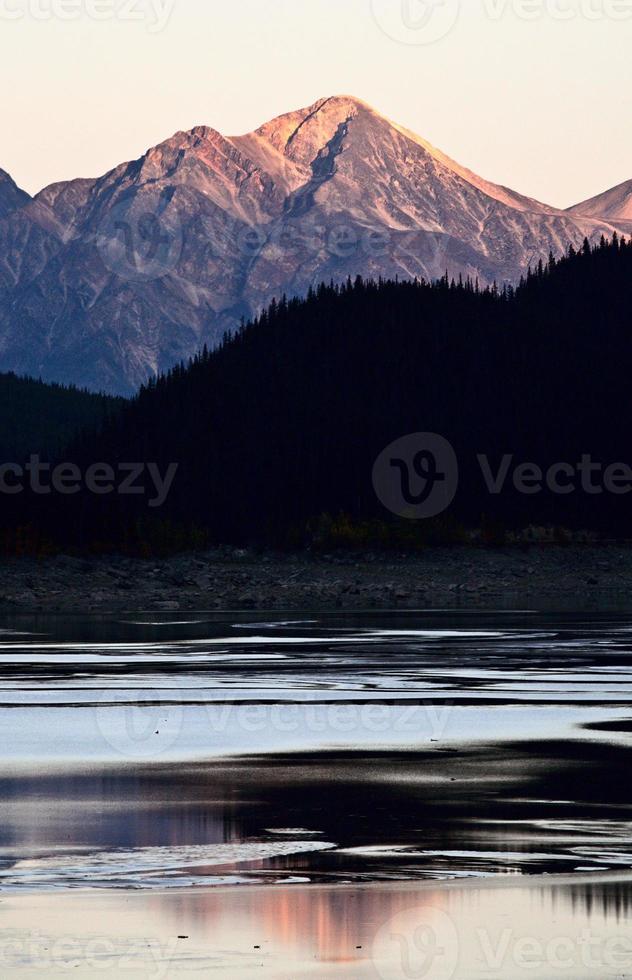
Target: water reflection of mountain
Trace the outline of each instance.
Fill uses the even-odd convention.
[[[339,976],[334,966],[356,964],[349,977],[375,977],[372,964],[383,953],[392,958],[394,950],[382,948],[392,922],[398,930],[407,924],[439,922],[458,945],[467,972],[454,974],[461,980],[480,980],[499,975],[508,980],[525,976],[525,964],[516,965],[512,953],[525,938],[541,943],[543,949],[555,950],[562,936],[566,955],[577,963],[573,977],[584,980],[623,975],[586,966],[586,936],[592,937],[591,962],[600,962],[609,941],[627,935],[626,920],[632,898],[632,878],[627,883],[597,880],[576,886],[551,880],[545,885],[506,885],[470,883],[466,886],[414,887],[405,884],[367,887],[296,887],[280,889],[240,889],[238,893],[222,890],[149,896],[152,916],[171,932],[185,924],[193,942],[242,956],[257,947],[266,960],[285,956],[292,962],[330,964],[332,976]],[[553,968],[547,961],[530,966],[529,975],[539,980],[550,980]],[[485,962],[486,949],[504,951],[504,961],[493,968]]]
[[[612,744],[561,743],[469,746],[447,754],[439,749],[421,753],[335,753],[258,757],[229,761],[75,773],[5,777],[0,783],[0,847],[15,859],[34,849],[43,855],[75,849],[96,851],[284,841],[286,828],[298,829],[297,839],[333,842],[335,849],[292,854],[282,850],[260,862],[224,867],[223,873],[249,873],[267,882],[299,875],[313,882],[390,881],[498,874],[566,874],[603,868],[623,871],[632,866],[632,822],[625,821],[628,789],[620,774],[626,770],[628,750]],[[585,776],[597,753],[601,764]]]

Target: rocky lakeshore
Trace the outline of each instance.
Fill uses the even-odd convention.
[[[522,602],[585,608],[606,603],[622,604],[632,597],[632,545],[574,546],[518,548],[436,548],[411,556],[366,554],[322,555],[279,555],[229,549],[146,560],[115,556],[92,558],[59,556],[42,559],[4,559],[0,565],[0,607],[6,612],[50,612],[144,610],[351,609],[441,607],[490,607]]]

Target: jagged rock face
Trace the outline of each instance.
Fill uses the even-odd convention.
[[[127,394],[155,373],[196,352],[204,343],[215,344],[224,333],[283,293],[303,295],[312,283],[358,275],[437,278],[445,273],[476,277],[482,282],[515,282],[530,264],[582,241],[626,230],[626,213],[559,211],[479,178],[409,132],[380,116],[364,103],[348,97],[334,97],[271,121],[252,134],[228,139],[206,126],[177,134],[136,161],[123,164],[101,178],[52,185],[30,200],[4,173],[0,182],[0,368]]]
[[[24,205],[30,200],[30,196],[18,187],[9,175],[4,170],[0,169],[0,220],[4,218]]]

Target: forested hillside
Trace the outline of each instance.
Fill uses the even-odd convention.
[[[347,527],[372,526],[374,538],[400,522],[382,507],[373,489],[372,470],[376,458],[393,440],[413,432],[437,432],[452,443],[460,464],[459,488],[449,512],[433,522],[408,523],[404,540],[423,539],[432,527],[521,526],[534,523],[594,529],[621,536],[632,533],[632,494],[586,492],[581,486],[569,493],[518,493],[510,480],[495,496],[486,488],[477,456],[485,453],[494,472],[508,453],[513,465],[534,462],[544,469],[559,462],[575,465],[587,454],[601,464],[632,463],[630,372],[632,364],[632,245],[617,239],[536,268],[516,291],[479,290],[475,283],[442,281],[438,284],[353,281],[344,286],[321,286],[302,301],[280,301],[211,354],[205,353],[146,387],[98,437],[86,438],[72,450],[84,464],[97,460],[157,462],[163,470],[175,461],[180,467],[165,505],[151,509],[143,496],[81,496],[55,502],[32,501],[33,513],[78,545],[105,533],[111,542],[141,540],[143,522],[168,522],[171,527],[197,526],[212,541],[304,544],[313,541],[327,521],[343,515]]]
[[[49,459],[59,454],[84,427],[94,430],[108,417],[116,412],[123,405],[123,400],[87,392],[74,388],[21,377],[9,373],[0,375],[0,462],[18,462],[31,453],[38,453]]]

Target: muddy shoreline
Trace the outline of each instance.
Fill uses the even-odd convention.
[[[126,971],[146,980],[188,975],[192,971],[243,980],[256,976],[269,980],[290,980],[322,974],[330,978],[362,980],[404,976],[401,950],[415,950],[415,936],[421,926],[440,941],[431,961],[417,956],[414,965],[420,964],[427,976],[471,980],[500,976],[505,980],[521,980],[526,975],[542,980],[558,975],[581,980],[630,977],[631,949],[624,918],[629,906],[629,880],[623,873],[621,878],[580,877],[570,880],[553,876],[544,880],[472,882],[426,887],[401,883],[363,886],[291,886],[260,889],[191,890],[185,895],[95,891],[9,896],[2,902],[5,940],[4,976],[29,980],[39,975],[90,978],[104,971],[118,975]]]
[[[415,556],[367,554],[305,555],[260,554],[231,549],[146,560],[114,556],[90,558],[68,556],[4,559],[0,564],[0,610],[7,612],[115,612],[125,610],[188,610],[429,608],[491,608],[523,603],[540,606],[585,609],[611,604],[622,605],[632,598],[632,545],[574,545],[521,548],[483,549],[470,547],[429,549]]]

